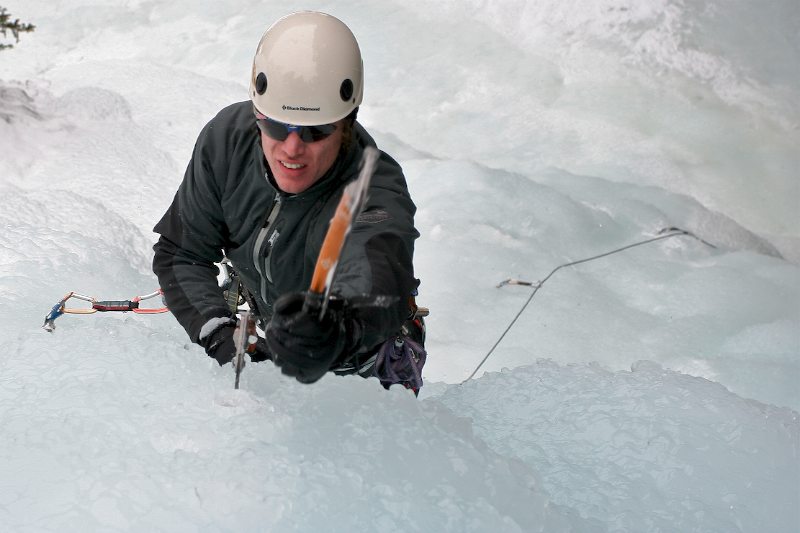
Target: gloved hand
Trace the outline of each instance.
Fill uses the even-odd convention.
[[[327,313],[320,321],[317,310],[304,311],[305,293],[293,293],[282,296],[275,304],[273,316],[266,330],[266,343],[276,365],[280,367],[284,375],[295,377],[300,383],[312,383],[320,379],[343,352],[345,348],[346,334],[343,321],[331,313]]]
[[[232,361],[236,353],[236,349],[234,340],[235,324],[225,325],[219,328],[207,337],[201,341],[208,356],[214,358],[218,363],[221,366]]]
[[[203,342],[207,355],[215,359],[220,366],[224,365],[232,361],[236,352],[236,348],[234,340],[234,335],[237,327],[233,324],[229,324],[221,327],[215,331]],[[255,351],[249,355],[252,362],[261,362],[272,358],[264,340],[260,337],[257,342]]]
[[[259,337],[256,343],[256,348],[254,352],[249,354],[251,362],[255,363],[273,359],[271,355],[264,339]]]

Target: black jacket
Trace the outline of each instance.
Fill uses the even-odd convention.
[[[346,152],[341,152],[330,170],[309,189],[293,196],[277,190],[265,160],[250,101],[224,108],[201,132],[183,180],[170,207],[153,230],[162,235],[156,245],[153,265],[168,306],[194,343],[200,341],[216,318],[232,316],[217,282],[218,269],[215,265],[225,254],[256,301],[261,318],[269,319],[275,299],[286,293],[307,290],[321,245],[344,186],[357,177],[363,147],[376,144],[363,128],[355,122],[356,143]],[[409,313],[408,299],[417,286],[412,263],[414,241],[418,236],[413,220],[415,210],[400,166],[382,151],[371,181],[365,209],[354,224],[337,267],[333,293],[347,299],[381,296],[393,297],[391,306],[353,311],[362,324],[363,334],[355,351],[365,352],[397,332]]]

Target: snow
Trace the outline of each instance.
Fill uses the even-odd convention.
[[[384,148],[401,162],[419,210],[416,266],[422,282],[420,303],[431,308],[425,386],[418,400],[404,390],[383,391],[375,380],[329,376],[308,387],[282,377],[269,363],[247,365],[237,392],[230,368],[218,368],[168,315],[102,314],[60,317],[53,335],[40,329],[44,315],[69,290],[115,301],[154,291],[151,229],[172,199],[200,127],[223,106],[245,98],[252,51],[265,28],[290,8],[273,1],[212,2],[113,0],[3,2],[11,14],[38,27],[0,55],[0,324],[0,531],[653,531],[786,532],[800,530],[800,213],[799,8],[795,1],[616,0],[311,2],[303,6],[333,13],[351,26],[363,49],[367,82],[360,118]],[[476,376],[462,385],[527,301],[531,287],[495,285],[508,277],[537,282],[558,266],[651,238],[673,225],[702,238],[673,237],[559,271],[545,283]]]

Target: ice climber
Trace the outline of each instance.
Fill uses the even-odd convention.
[[[326,230],[345,185],[356,177],[363,149],[376,143],[356,119],[362,99],[364,77],[360,49],[350,29],[336,17],[316,12],[298,12],[278,20],[263,34],[253,61],[248,101],[235,103],[221,110],[200,132],[183,180],[172,203],[153,230],[160,235],[152,264],[170,310],[192,339],[222,366],[232,361],[235,353],[234,336],[237,320],[218,283],[218,264],[226,256],[237,273],[264,332],[252,361],[272,360],[286,374],[306,384],[320,379],[326,372],[372,376],[375,356],[381,346],[402,338],[401,331],[419,339],[421,322],[409,320],[416,310],[412,299],[418,286],[412,262],[417,231],[414,225],[415,209],[402,170],[391,157],[381,151],[363,212],[355,221],[338,265],[329,310],[321,317],[304,311],[302,304]]]

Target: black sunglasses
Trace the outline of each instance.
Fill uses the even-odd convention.
[[[292,132],[297,133],[301,140],[306,143],[313,143],[324,139],[333,134],[336,129],[336,124],[329,124],[310,126],[302,126],[283,123],[269,118],[257,111],[254,111],[258,128],[263,133],[272,139],[278,141],[285,141]]]

